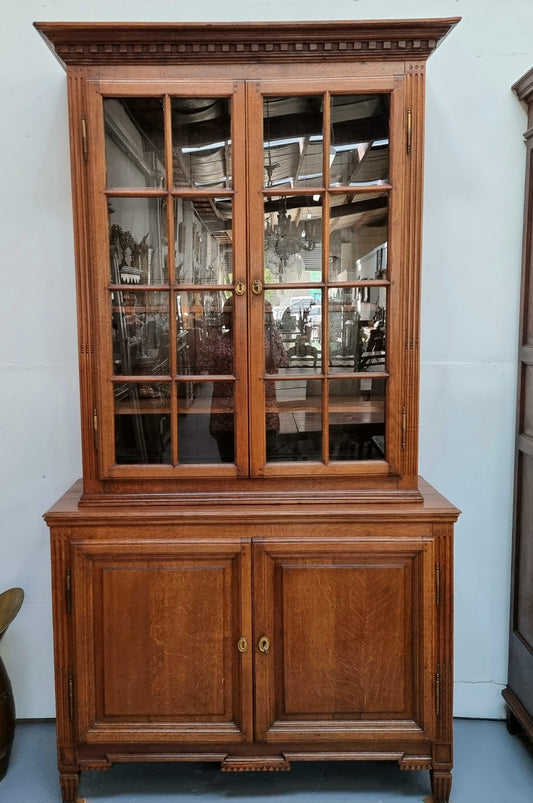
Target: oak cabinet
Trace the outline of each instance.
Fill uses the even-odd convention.
[[[63,800],[75,801],[80,770],[126,760],[217,760],[225,770],[287,769],[293,760],[388,758],[407,768],[430,769],[436,803],[448,800],[451,783],[451,534],[458,511],[417,477],[419,317],[425,61],[457,19],[379,22],[236,24],[35,24],[67,69],[75,230],[82,418],[83,480],[46,514],[52,539],[59,763]]]

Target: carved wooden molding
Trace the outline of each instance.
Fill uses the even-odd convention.
[[[221,763],[220,769],[224,772],[270,772],[289,771],[291,768],[290,762],[282,755],[281,756],[263,757],[247,757],[227,756]]]
[[[425,60],[461,18],[375,21],[239,23],[72,23],[38,22],[34,24],[63,65],[173,64],[226,61],[285,62],[319,62],[324,59],[344,61],[391,60]]]
[[[533,69],[531,69],[512,86],[512,90],[516,93],[520,101],[527,103],[531,103],[533,99]]]
[[[401,770],[425,770],[432,769],[433,765],[432,759],[430,757],[422,756],[404,756],[397,762]]]

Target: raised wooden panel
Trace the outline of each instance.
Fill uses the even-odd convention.
[[[302,728],[308,738],[314,738],[309,724],[331,725],[347,739],[371,724],[386,720],[422,725],[424,708],[423,694],[431,680],[424,673],[424,656],[429,654],[432,610],[423,604],[424,584],[429,582],[432,550],[432,542],[416,543],[394,544],[343,543],[341,553],[338,545],[326,542],[291,545],[270,543],[257,546],[254,555],[256,593],[255,632],[257,638],[264,633],[271,641],[269,653],[256,658],[257,694],[256,698],[257,722],[260,738],[268,738],[280,729],[294,737]]]
[[[359,711],[365,716],[379,712],[402,712],[410,708],[410,687],[405,681],[409,674],[412,650],[410,576],[412,572],[412,562],[383,563],[379,566],[362,558],[349,565],[330,565],[325,561],[312,562],[302,566],[277,565],[276,592],[281,593],[283,614],[283,667],[284,705],[278,716],[319,714],[326,717],[349,718]]]
[[[224,691],[224,630],[230,611],[225,610],[229,602],[225,566],[202,566],[197,562],[181,561],[170,565],[130,566],[107,566],[102,569],[102,666],[104,682],[103,717],[180,716],[222,718],[231,703]],[[124,673],[124,656],[135,669],[133,673]],[[199,668],[202,675],[202,684],[197,683]]]
[[[84,544],[76,550],[76,566],[73,583],[78,597],[77,605],[84,608],[84,626],[76,636],[79,668],[78,702],[84,711],[84,696],[87,703],[84,729],[107,736],[127,724],[140,732],[158,722],[183,734],[202,729],[208,721],[211,735],[243,738],[248,705],[242,694],[243,677],[250,674],[250,662],[238,652],[237,645],[243,629],[243,555],[240,544],[196,548],[174,544],[162,550],[146,544],[127,547],[115,543],[112,549],[106,545]],[[245,602],[247,614],[251,603],[247,598]]]

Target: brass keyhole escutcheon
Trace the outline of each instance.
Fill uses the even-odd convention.
[[[252,282],[252,291],[255,295],[259,295],[262,293],[263,289],[263,285],[261,281],[262,280],[256,279]]]
[[[244,653],[248,652],[248,642],[246,638],[247,637],[241,637],[238,641],[237,647],[238,647],[239,652]]]
[[[237,280],[235,283],[235,293],[240,296],[244,295],[246,288],[245,282],[241,280]]]
[[[266,653],[268,652],[270,648],[270,644],[269,639],[265,636],[264,636],[259,639],[258,644],[258,648],[261,652]]]

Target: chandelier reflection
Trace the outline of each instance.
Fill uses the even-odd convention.
[[[310,252],[315,249],[316,243],[308,224],[293,221],[287,210],[287,200],[283,196],[279,201],[278,209],[276,213],[277,221],[273,223],[273,214],[269,215],[265,223],[264,240],[265,251],[271,251],[279,261],[279,273],[282,274],[287,265],[290,257],[304,251]]]

